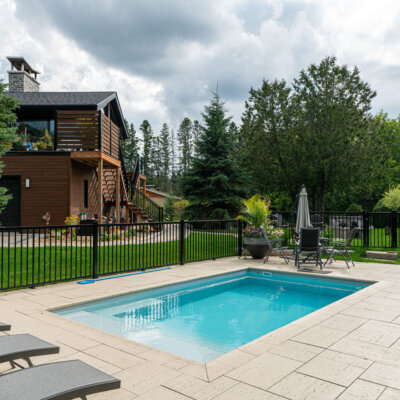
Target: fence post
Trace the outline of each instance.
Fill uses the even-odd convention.
[[[181,219],[180,222],[180,233],[179,237],[180,243],[180,265],[184,265],[185,261],[185,223],[183,219]]]
[[[397,246],[397,211],[392,211],[391,214],[391,246],[392,248],[396,248]]]
[[[369,211],[364,210],[363,213],[363,247],[369,247]]]
[[[32,228],[32,280],[30,288],[33,289],[35,289],[35,228]],[[22,249],[21,247],[21,251],[22,253]],[[7,245],[10,246],[10,244]],[[29,234],[29,229],[28,232]],[[40,236],[39,239],[40,241]]]
[[[241,257],[242,255],[242,224],[242,220],[238,220],[238,256]]]
[[[98,222],[97,220],[93,220],[92,231],[93,244],[92,249],[92,260],[93,266],[92,264],[93,279],[97,279],[98,277]]]

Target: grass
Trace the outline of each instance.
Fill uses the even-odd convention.
[[[82,278],[92,276],[92,247],[88,246],[54,246],[20,247],[4,247],[0,249],[0,260],[1,264],[0,287],[2,289],[57,281]],[[144,269],[180,263],[180,241],[170,241],[162,242],[138,244],[115,244],[108,242],[100,245],[98,249],[98,275]],[[232,235],[227,235],[203,233],[191,233],[185,241],[185,262],[235,255],[237,246],[237,238]]]
[[[384,251],[383,249],[375,248],[353,248],[351,249],[355,252],[350,254],[354,262],[370,262],[388,264],[400,264],[400,260],[399,257],[400,253],[400,249],[387,249],[385,250],[392,251],[397,251],[397,261],[382,260],[367,258],[366,255],[366,251]]]

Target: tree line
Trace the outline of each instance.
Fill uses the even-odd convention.
[[[359,211],[363,209],[374,209],[382,195],[391,185],[397,185],[400,180],[400,119],[389,118],[383,111],[376,115],[371,113],[372,101],[377,94],[361,77],[359,69],[337,64],[336,57],[326,57],[318,64],[312,64],[299,72],[298,76],[290,83],[284,80],[263,80],[259,88],[250,88],[239,127],[234,124],[217,92],[203,111],[201,122],[184,118],[176,132],[164,124],[159,135],[155,135],[148,121],[144,121],[139,127],[143,140],[143,155],[147,164],[148,181],[163,190],[184,196],[190,203],[187,214],[194,218],[236,217],[241,199],[259,192],[272,201],[271,208],[281,210],[293,210],[301,184],[305,184],[309,195],[311,208],[320,211],[328,210]],[[130,124],[131,138],[126,145],[128,150],[130,143],[138,151],[138,141],[134,128]]]
[[[181,183],[182,176],[187,173],[196,154],[196,145],[201,129],[199,121],[195,120],[193,121],[188,118],[184,118],[176,132],[165,123],[163,124],[159,133],[155,133],[149,121],[144,120],[139,127],[139,132],[137,132],[133,124],[125,121],[129,135],[128,139],[121,143],[122,152],[127,169],[132,170],[139,153],[143,157],[147,182],[162,191],[169,192],[176,194],[182,194]]]

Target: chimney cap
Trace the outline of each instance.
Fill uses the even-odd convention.
[[[26,60],[22,57],[7,57],[7,58],[10,62],[12,67],[19,71],[24,71],[28,73],[36,75],[41,73],[31,68],[31,67]]]

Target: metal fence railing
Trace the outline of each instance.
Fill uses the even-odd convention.
[[[159,267],[195,261],[238,255],[241,251],[241,222],[237,220],[226,220],[222,221],[183,221],[101,225],[94,221],[83,225],[56,226],[0,227],[0,290],[24,287],[34,287],[38,285],[111,274]]]
[[[361,212],[323,211],[312,211],[310,214],[311,224],[321,229],[321,236],[333,241],[338,240],[346,240],[349,236],[351,229],[355,226],[358,230],[357,234],[352,244],[353,247],[388,248],[396,248],[400,247],[400,213],[395,211],[391,212],[375,212],[365,211]],[[285,240],[286,244],[290,244],[295,236],[296,217],[296,213],[291,211],[280,211],[272,213],[272,218],[275,224],[285,229]]]

